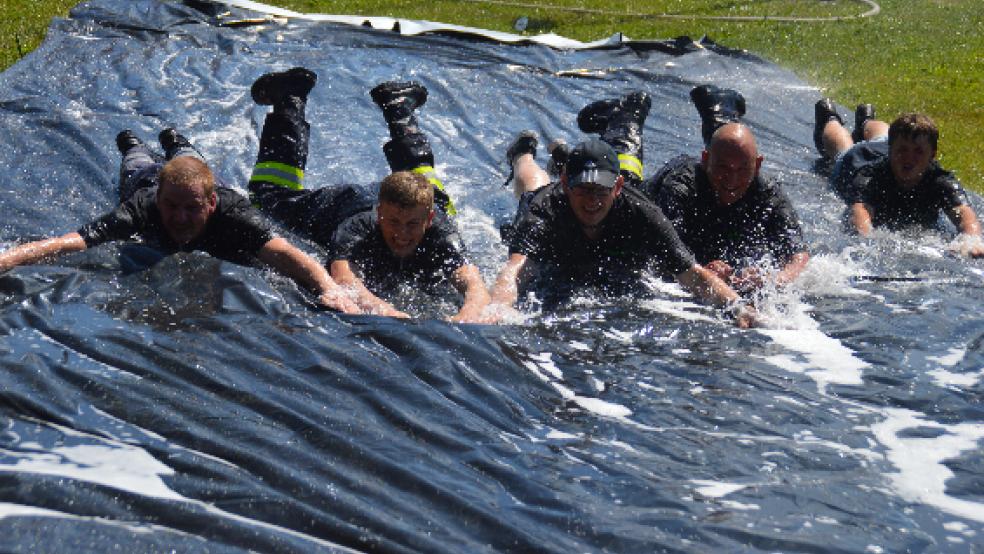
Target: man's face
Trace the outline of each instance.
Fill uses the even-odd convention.
[[[624,178],[620,176],[612,188],[603,187],[593,183],[582,183],[573,187],[568,186],[565,178],[563,186],[573,212],[576,218],[583,227],[598,227],[607,216],[612,207],[615,200],[621,193]]]
[[[202,233],[211,214],[215,211],[217,200],[215,193],[206,196],[201,186],[170,183],[163,183],[158,190],[157,199],[157,204],[164,228],[172,240],[182,246],[192,241]]]
[[[904,188],[910,188],[918,184],[936,155],[936,151],[931,145],[926,136],[922,135],[914,138],[901,136],[894,138],[890,146],[889,156],[891,170],[897,182]]]
[[[385,242],[392,254],[398,258],[406,258],[413,254],[415,250],[422,240],[426,231],[431,225],[434,215],[434,209],[428,206],[422,206],[407,208],[388,202],[381,202],[377,207],[379,226]]]
[[[745,149],[724,143],[710,147],[710,151],[704,150],[702,160],[710,184],[719,205],[728,206],[740,200],[746,193],[760,168],[763,158]]]

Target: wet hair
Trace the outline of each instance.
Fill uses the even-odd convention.
[[[939,133],[938,129],[934,121],[927,115],[919,113],[909,113],[899,117],[891,123],[889,130],[888,137],[889,145],[891,145],[896,138],[907,138],[911,140],[915,140],[924,135],[934,150],[937,150],[937,145]]]
[[[189,156],[179,156],[166,163],[159,174],[159,189],[167,184],[201,187],[206,198],[210,198],[214,191],[214,175],[205,163],[197,158]]]
[[[398,171],[388,176],[381,182],[379,192],[379,201],[394,204],[402,208],[431,207],[434,201],[434,192],[433,187],[426,177],[421,174],[407,171]]]

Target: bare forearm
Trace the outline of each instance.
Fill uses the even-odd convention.
[[[483,310],[490,302],[491,298],[482,280],[480,272],[475,266],[468,265],[460,268],[455,273],[455,287],[463,294],[464,298],[462,305],[457,315],[451,319],[455,321],[468,322],[477,321]]]
[[[344,260],[337,260],[331,263],[331,275],[338,285],[351,292],[358,307],[367,312],[375,314],[402,317],[408,317],[404,313],[399,311],[391,304],[378,297],[369,290],[353,271],[348,261]]]
[[[972,208],[966,205],[962,205],[955,209],[955,217],[950,217],[955,220],[956,225],[962,234],[973,236],[979,236],[981,233],[981,228],[978,217]]]
[[[275,238],[268,242],[260,252],[259,259],[274,268],[278,272],[288,277],[303,287],[320,294],[330,292],[336,289],[337,285],[330,277],[326,269],[314,259],[305,254],[282,238]]]
[[[871,213],[868,207],[867,207],[862,203],[856,203],[851,206],[851,213],[850,217],[853,228],[862,236],[866,236],[870,234],[873,228]]]
[[[17,266],[33,264],[43,260],[67,253],[85,250],[86,246],[84,239],[75,231],[58,237],[23,244],[8,250],[0,254],[0,272],[5,271]]]
[[[795,280],[804,270],[809,260],[809,255],[806,251],[795,254],[777,275],[775,281],[777,286],[783,286]]]
[[[344,313],[355,314],[361,312],[358,308],[348,297],[346,293],[330,276],[327,270],[315,259],[295,247],[284,239],[278,237],[271,240],[261,249],[258,256],[260,260],[274,268],[278,272],[290,278],[299,285],[313,291],[319,295],[320,302],[330,308],[338,310]]]
[[[680,274],[677,278],[681,285],[704,302],[719,306],[727,305],[738,300],[739,296],[731,287],[711,271],[699,265],[694,265],[688,270]]]
[[[518,299],[518,288],[519,274],[522,269],[525,262],[525,257],[521,260],[512,257],[500,272],[493,287],[491,294],[491,303],[506,306],[514,306]]]

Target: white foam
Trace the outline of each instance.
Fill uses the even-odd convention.
[[[0,462],[0,472],[24,472],[65,477],[98,484],[146,496],[176,500],[185,499],[173,491],[162,481],[161,477],[174,474],[173,470],[166,466],[142,449],[127,444],[91,437],[101,443],[54,447],[47,450],[29,451],[20,450],[16,451],[4,450],[6,461]]]
[[[759,505],[755,504],[747,504],[734,501],[722,500],[720,502],[721,506],[727,508],[735,510],[752,511],[761,509]]]
[[[705,480],[691,480],[690,482],[698,485],[696,492],[705,497],[716,498],[720,498],[748,487],[745,485],[715,481]]]
[[[929,371],[928,375],[932,376],[936,385],[949,388],[970,387],[974,385],[984,377],[984,369],[975,372],[961,373],[953,373],[941,368],[935,370]]]
[[[62,517],[66,515],[56,511],[24,505],[0,502],[0,519],[11,517],[24,516],[28,517],[32,516],[51,517]]]
[[[600,399],[580,396],[575,395],[572,400],[580,407],[595,414],[618,419],[622,418],[626,418],[632,415],[632,411],[628,408],[622,405],[605,401]]]
[[[649,299],[639,302],[641,308],[655,312],[672,316],[676,318],[690,321],[713,322],[717,321],[717,319],[696,310],[704,310],[708,309],[704,306],[690,302],[673,301],[660,299]]]
[[[935,362],[948,367],[952,367],[962,360],[966,353],[966,348],[950,348],[946,354],[939,356],[927,356],[927,360]]]
[[[828,336],[818,330],[801,329],[795,330],[778,330],[760,329],[759,332],[767,336],[785,348],[796,352],[806,359],[804,364],[789,356],[773,356],[765,359],[781,368],[798,373],[804,373],[816,382],[821,393],[825,393],[827,384],[858,385],[862,383],[862,370],[869,365],[856,357],[853,351],[846,347],[838,340]]]
[[[943,462],[956,457],[964,452],[979,449],[978,442],[984,438],[984,425],[976,423],[965,423],[946,425],[925,419],[924,415],[914,411],[898,408],[889,408],[884,411],[887,419],[872,426],[872,431],[877,440],[888,449],[886,457],[899,471],[888,475],[897,493],[908,501],[929,504],[951,514],[984,523],[984,504],[946,495],[946,481],[955,475]],[[937,437],[900,437],[899,432],[916,427],[928,427],[946,431]]]
[[[943,528],[948,531],[957,532],[961,532],[967,529],[969,527],[965,523],[961,522],[946,522],[943,524]]]
[[[552,360],[552,353],[531,354],[529,361],[525,361],[523,365],[542,380],[549,383],[565,400],[573,402],[584,410],[599,415],[619,419],[628,418],[632,413],[630,409],[622,405],[605,401],[597,398],[586,397],[577,394],[571,389],[560,382],[563,378],[563,373]]]
[[[571,439],[576,439],[579,437],[576,435],[560,431],[555,429],[552,429],[547,433],[546,438],[551,439],[564,439],[562,440]]]

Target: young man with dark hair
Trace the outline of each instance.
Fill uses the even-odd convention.
[[[320,301],[329,307],[348,313],[359,313],[358,309],[320,264],[282,238],[275,236],[263,217],[241,196],[233,190],[216,186],[212,172],[186,139],[172,129],[167,129],[159,136],[168,158],[165,164],[159,163],[146,145],[130,131],[122,131],[117,138],[117,145],[122,155],[120,193],[125,198],[115,210],[73,232],[60,237],[23,244],[0,254],[0,272],[24,264],[29,264],[65,253],[80,251],[111,241],[139,238],[146,244],[166,254],[201,250],[221,259],[245,265],[262,262],[319,294]]]
[[[333,185],[311,190],[303,189],[303,174],[308,153],[309,126],[304,116],[307,97],[316,82],[316,74],[301,67],[261,76],[252,86],[252,95],[257,104],[274,106],[264,123],[256,165],[249,186],[252,199],[264,211],[289,228],[329,249],[332,276],[350,290],[357,304],[366,311],[386,316],[409,317],[379,296],[399,284],[410,283],[429,290],[448,281],[465,297],[460,310],[450,319],[461,322],[477,321],[489,298],[478,269],[466,260],[454,225],[448,217],[457,211],[434,172],[432,151],[417,122],[414,111],[425,103],[428,94],[422,85],[411,82],[385,82],[374,88],[369,94],[382,111],[392,137],[383,148],[393,174],[384,180],[378,195],[362,185]]]
[[[849,206],[851,226],[861,235],[868,235],[876,226],[894,230],[914,226],[928,229],[936,227],[941,213],[945,214],[965,239],[960,248],[961,254],[970,257],[984,257],[980,224],[963,188],[952,173],[943,169],[936,160],[939,133],[935,122],[927,115],[915,113],[902,115],[889,125],[874,118],[874,108],[869,104],[861,104],[856,108],[854,133],[848,132],[830,99],[825,98],[816,103],[814,138],[818,151],[826,158],[835,161],[829,178],[835,190]]]

